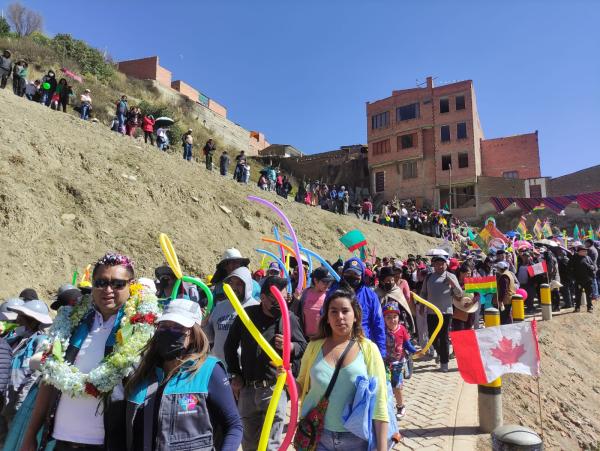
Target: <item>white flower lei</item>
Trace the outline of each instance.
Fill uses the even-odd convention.
[[[140,284],[132,284],[130,288],[130,296],[125,305],[124,313],[112,353],[104,358],[98,367],[86,374],[63,359],[72,333],[92,306],[91,296],[84,297],[80,304],[73,307],[65,306],[60,309],[48,333],[50,346],[43,359],[42,372],[44,382],[73,397],[93,396],[98,397],[108,394],[133,370],[140,360],[140,352],[154,333],[154,321],[160,313],[157,297],[145,291]]]

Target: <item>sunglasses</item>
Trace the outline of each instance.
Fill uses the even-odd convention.
[[[93,288],[103,289],[109,286],[115,290],[120,290],[124,288],[129,285],[129,280],[123,279],[114,279],[110,280],[106,279],[98,279],[93,281]]]

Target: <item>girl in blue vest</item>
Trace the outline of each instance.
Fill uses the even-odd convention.
[[[146,347],[139,366],[128,382],[126,389],[127,395],[126,423],[127,433],[127,451],[205,450],[237,450],[242,440],[242,425],[226,372],[221,362],[208,354],[208,340],[200,326],[202,319],[201,309],[198,303],[183,299],[176,299],[170,302],[157,322],[158,327],[154,336]]]

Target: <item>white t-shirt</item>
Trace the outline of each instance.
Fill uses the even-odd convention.
[[[83,397],[73,398],[66,394],[61,397],[55,417],[53,437],[58,440],[84,444],[99,445],[104,444],[105,436],[103,414],[99,399],[92,397]],[[80,371],[87,373],[99,365],[104,357],[105,346],[116,319],[116,314],[104,322],[101,314],[96,312],[94,322],[88,335],[83,342],[74,364]]]

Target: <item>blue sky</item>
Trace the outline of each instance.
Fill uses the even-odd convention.
[[[600,163],[598,140],[600,117],[599,1],[584,1],[503,1],[311,0],[295,1],[250,0],[92,1],[29,1],[22,3],[44,14],[46,33],[66,32],[110,53],[116,61],[157,54],[176,79],[185,80],[228,108],[230,119],[249,129],[263,131],[271,142],[291,144],[307,153],[332,150],[344,145],[366,142],[365,102],[389,96],[392,90],[412,87],[430,74],[440,83],[466,79],[474,80],[481,120],[486,138],[539,131],[543,175],[555,176]],[[3,8],[10,2],[0,1]]]

